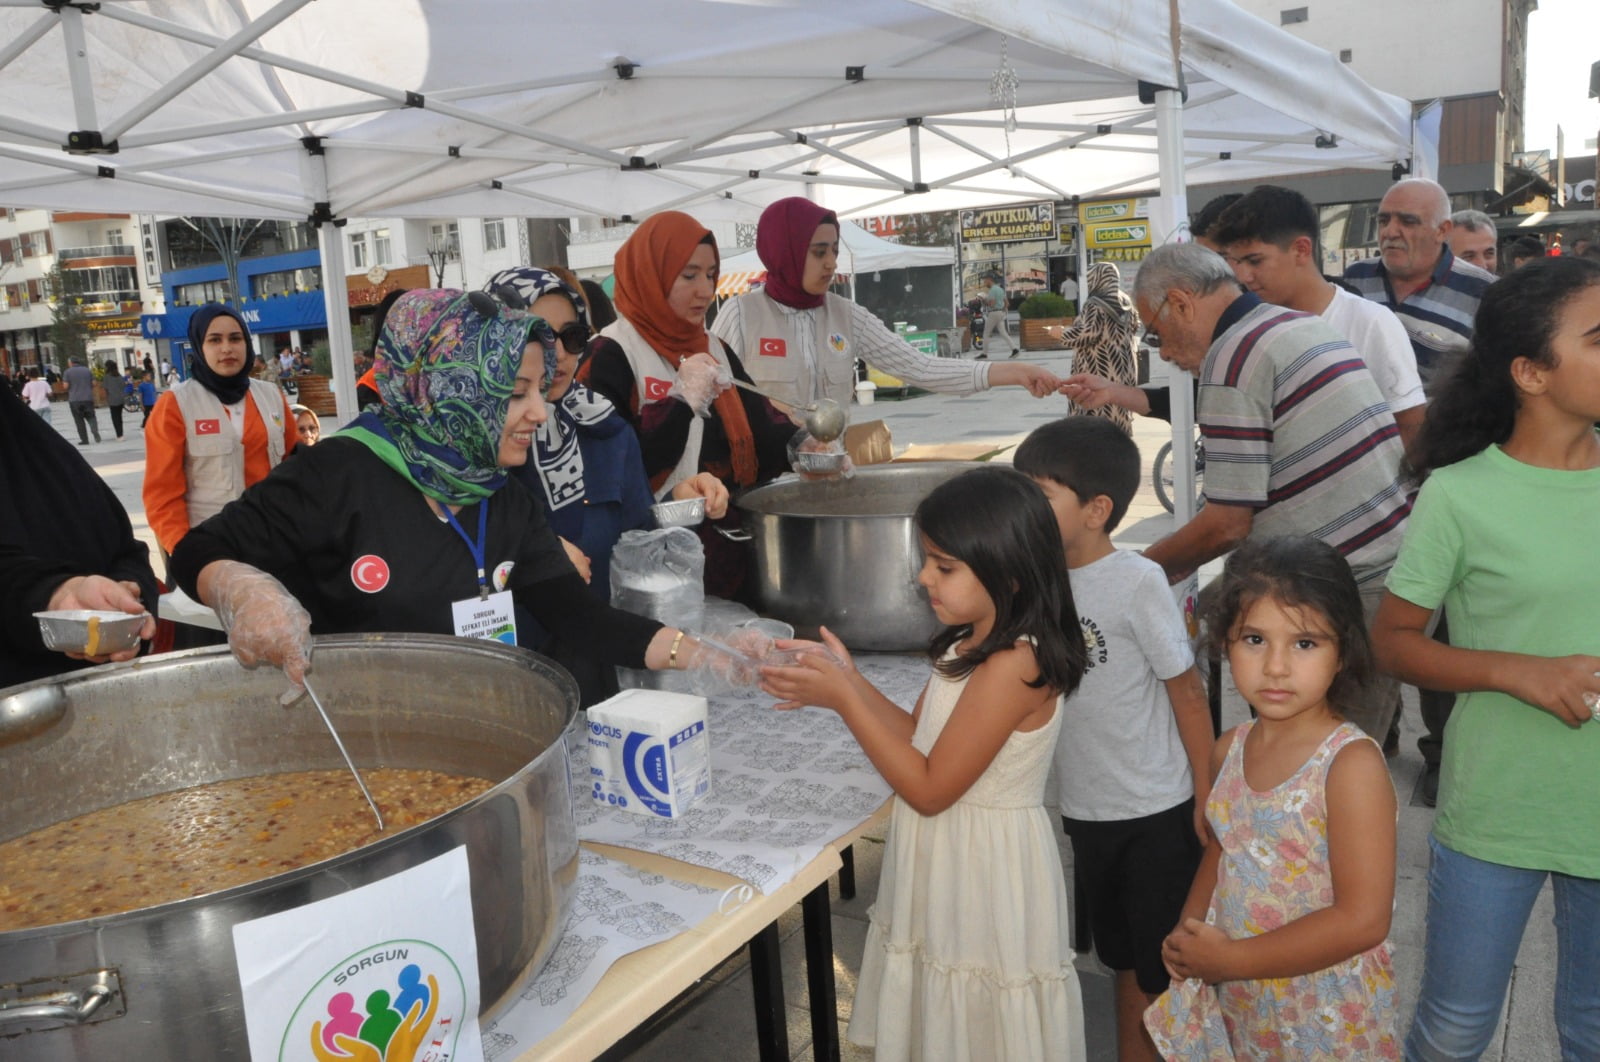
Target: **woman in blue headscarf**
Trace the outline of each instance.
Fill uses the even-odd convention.
[[[514,607],[522,606],[547,629],[566,630],[611,665],[685,668],[705,654],[683,632],[611,608],[590,595],[530,493],[509,481],[509,468],[526,463],[536,432],[545,419],[546,359],[557,339],[537,317],[508,314],[481,293],[423,289],[407,293],[391,309],[380,338],[374,377],[383,402],[252,488],[234,505],[189,533],[174,558],[175,577],[188,593],[217,610],[241,663],[280,665],[297,686],[310,663],[310,633],[397,631],[515,639]]]

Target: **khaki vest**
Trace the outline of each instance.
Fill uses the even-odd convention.
[[[245,463],[242,439],[243,425],[238,436],[228,425],[228,413],[221,400],[195,380],[189,379],[171,389],[184,421],[186,501],[191,528],[218,512],[229,502],[239,497],[245,489]],[[285,455],[284,399],[276,385],[263,381],[251,379],[248,394],[261,417],[267,432],[269,467],[276,467]],[[217,430],[198,433],[198,422],[214,422]]]
[[[855,357],[851,302],[830,292],[819,309],[788,315],[768,296],[760,290],[739,296],[743,349],[737,352],[755,384],[791,405],[809,405],[814,397],[828,397],[848,408],[855,391]],[[814,329],[810,346],[820,364],[820,384],[813,386],[814,370],[792,330],[797,325]]]

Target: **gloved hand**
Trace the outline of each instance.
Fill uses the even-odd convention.
[[[286,704],[304,692],[304,675],[309,668],[312,651],[309,614],[278,580],[263,571],[238,561],[220,561],[207,565],[202,574],[202,597],[217,613],[227,631],[231,650],[241,665],[251,670],[265,663],[282,668],[292,685],[281,700]]]
[[[792,628],[780,623],[776,632],[762,626],[776,621],[757,620],[713,633],[691,634],[695,644],[687,650],[685,669],[689,674],[693,691],[704,696],[712,696],[738,688],[755,688],[761,680],[760,670],[766,658],[775,650],[778,639],[792,633]]]
[[[706,500],[705,514],[708,519],[717,520],[726,515],[730,497],[727,487],[718,479],[709,473],[701,472],[689,479],[681,482],[672,488],[671,497],[675,500],[679,500],[702,497]]]
[[[668,392],[669,397],[676,398],[689,406],[698,417],[707,416],[712,404],[719,395],[733,385],[731,371],[708,353],[698,353],[682,359],[678,367],[676,378]]]

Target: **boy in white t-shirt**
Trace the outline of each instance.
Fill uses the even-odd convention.
[[[1120,1061],[1158,1058],[1142,1022],[1143,1011],[1170,983],[1160,952],[1162,939],[1177,923],[1205,841],[1204,803],[1209,787],[1209,759],[1215,736],[1184,622],[1162,568],[1137,553],[1118,551],[1109,540],[1138,486],[1141,472],[1138,448],[1113,422],[1100,417],[1070,416],[1032,431],[1016,452],[1013,465],[1041,485],[1057,518],[1090,662],[1081,684],[1065,703],[1056,759],[1063,824],[1073,846],[1075,875],[1086,904],[1097,956],[1114,971]]]

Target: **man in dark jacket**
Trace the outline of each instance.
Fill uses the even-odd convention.
[[[96,443],[102,442],[95,410],[94,381],[93,373],[80,357],[73,356],[64,375],[68,389],[68,404],[79,438],[79,446],[88,446],[88,433],[85,426],[91,429]]]

